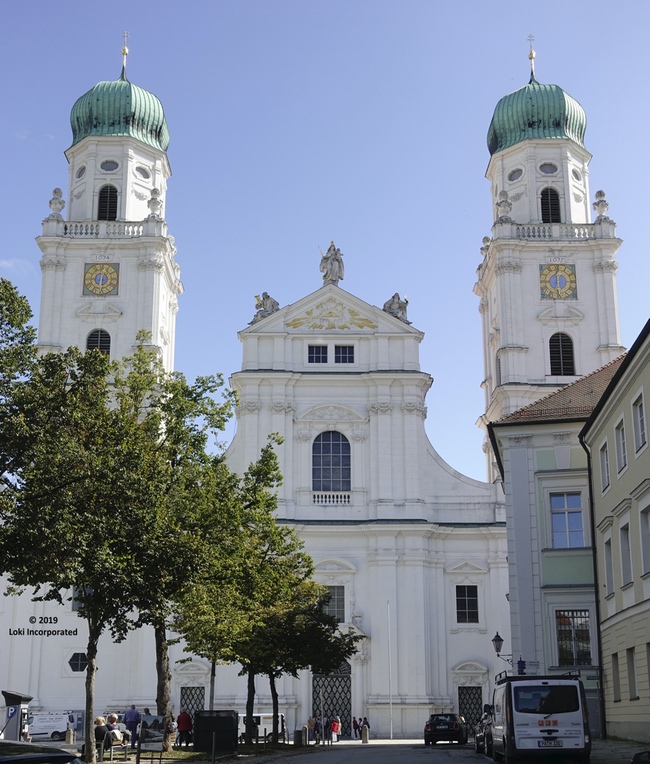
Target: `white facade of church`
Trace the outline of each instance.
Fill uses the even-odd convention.
[[[444,462],[428,440],[424,425],[431,378],[419,365],[419,347],[425,336],[388,302],[383,308],[368,304],[342,289],[339,275],[324,268],[320,288],[284,307],[263,300],[255,321],[239,332],[243,365],[230,379],[239,396],[236,434],[226,456],[232,468],[244,471],[273,431],[285,438],[278,450],[284,481],[278,492],[278,520],[294,528],[315,562],[316,580],[330,587],[340,622],[363,636],[358,653],[333,677],[283,677],[277,684],[289,731],[320,710],[321,692],[328,712],[342,715],[344,732],[352,716],[368,716],[374,736],[419,737],[429,712],[460,709],[472,720],[490,698],[492,677],[507,666],[495,656],[490,640],[497,630],[506,637],[510,632],[510,605],[518,603],[516,570],[508,570],[505,505],[501,485],[466,478]],[[486,404],[483,426],[605,364],[620,353],[615,285],[617,237],[603,197],[596,197],[598,219],[589,223],[588,153],[574,137],[532,138],[497,147],[488,166],[496,223],[484,247],[477,285],[483,322]],[[147,330],[167,369],[172,369],[178,296],[183,292],[173,239],[166,230],[168,163],[161,108],[142,97],[143,131],[85,132],[81,103],[73,146],[66,152],[70,165],[65,221],[62,193],[56,192],[39,241],[43,281],[38,345],[46,352],[71,346],[107,348],[113,359],[130,353],[139,329]],[[0,597],[0,686],[34,695],[33,707],[51,710],[83,708],[85,625],[69,607]],[[96,710],[121,709],[130,703],[153,706],[155,691],[153,634],[143,629],[116,646],[106,634],[100,644]],[[199,658],[180,665],[181,646],[171,648],[173,708],[207,706],[209,666]],[[236,666],[218,667],[215,708],[244,708],[247,687]],[[558,333],[571,339],[573,367],[559,365],[550,349]],[[266,679],[257,679],[258,708],[269,709],[271,701]],[[99,94],[125,84],[98,84]],[[497,477],[488,445],[490,479]],[[347,267],[361,267],[348,252]],[[523,632],[512,643],[525,644]]]

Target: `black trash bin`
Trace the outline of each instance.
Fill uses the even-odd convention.
[[[238,742],[238,711],[230,710],[204,710],[195,712],[193,733],[194,747],[195,751],[212,752],[214,742],[214,751],[233,752],[237,750]]]
[[[295,731],[294,729],[293,740],[294,746],[302,746],[303,742],[303,740],[302,736],[303,732],[302,729],[296,729]]]

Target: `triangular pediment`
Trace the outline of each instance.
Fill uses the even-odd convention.
[[[252,323],[241,334],[262,334],[279,332],[294,334],[333,332],[368,333],[414,334],[419,335],[419,331],[378,307],[367,303],[337,286],[328,285],[294,303],[280,308],[271,314]]]
[[[482,574],[487,572],[487,568],[479,565],[472,561],[466,560],[451,566],[446,569],[446,572],[450,574],[474,574],[478,573]]]

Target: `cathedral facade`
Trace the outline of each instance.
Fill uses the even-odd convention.
[[[264,292],[252,323],[239,331],[243,365],[230,379],[239,396],[236,433],[226,455],[231,468],[243,472],[272,432],[285,438],[278,450],[284,482],[278,490],[278,521],[295,529],[315,563],[315,578],[331,590],[330,607],[342,625],[361,636],[358,652],[332,676],[282,677],[277,686],[289,730],[301,726],[312,713],[340,714],[345,735],[353,716],[368,716],[374,736],[419,737],[429,713],[456,710],[475,720],[490,697],[494,675],[505,667],[490,644],[494,633],[510,634],[505,504],[488,443],[489,483],[463,476],[443,461],[425,434],[426,396],[433,380],[418,362],[423,333],[408,321],[405,302],[398,294],[374,306],[343,290],[343,255],[332,242],[315,274],[315,291],[283,307]],[[168,131],[162,106],[156,97],[129,82],[124,71],[118,81],[100,83],[77,101],[72,110],[73,145],[66,153],[70,166],[65,219],[63,192],[55,190],[41,238],[43,282],[38,342],[42,351],[59,351],[70,345],[100,349],[116,359],[130,353],[139,329],[146,329],[167,370],[173,368],[175,317],[182,288],[173,239],[167,232]],[[593,276],[583,276],[593,252],[613,252],[618,241],[610,237],[545,237],[544,212],[588,230],[587,152],[573,133],[565,140],[504,140],[492,124],[490,169],[496,223],[492,239],[486,241],[477,287],[484,323],[486,410],[483,425],[568,382],[566,372],[546,371],[544,344],[559,332],[574,337],[578,375],[609,359],[617,342],[616,314],[600,321],[595,349],[580,340],[589,310],[613,289],[613,268],[592,268]],[[20,598],[0,598],[0,613],[10,632],[0,634],[0,685],[33,695],[33,707],[51,710],[83,708],[85,627],[72,608]],[[154,636],[143,628],[118,646],[102,639],[96,683],[97,711],[154,704]],[[181,645],[172,648],[172,695],[175,711],[208,707],[209,666],[198,657],[180,665]],[[217,669],[215,708],[245,708],[246,683],[234,666]],[[53,637],[19,630],[55,616],[66,635]],[[544,301],[533,321],[527,313],[541,290],[562,288],[565,301]],[[268,711],[272,698],[262,678],[257,685],[258,709]],[[573,301],[576,277],[584,288],[585,304]],[[122,665],[121,672],[102,671],[101,666]],[[519,222],[534,235],[521,238]]]

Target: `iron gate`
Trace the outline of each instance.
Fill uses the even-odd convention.
[[[483,712],[482,687],[478,686],[461,686],[458,688],[459,714],[464,717],[467,723],[468,732],[468,736],[473,737],[475,726],[481,717]]]
[[[180,709],[188,712],[194,721],[196,711],[202,711],[205,707],[205,688],[201,686],[187,686],[180,688]]]
[[[338,715],[341,719],[341,736],[351,736],[351,665],[345,661],[336,671],[329,675],[313,675],[312,696],[312,716],[321,716],[332,718]]]

